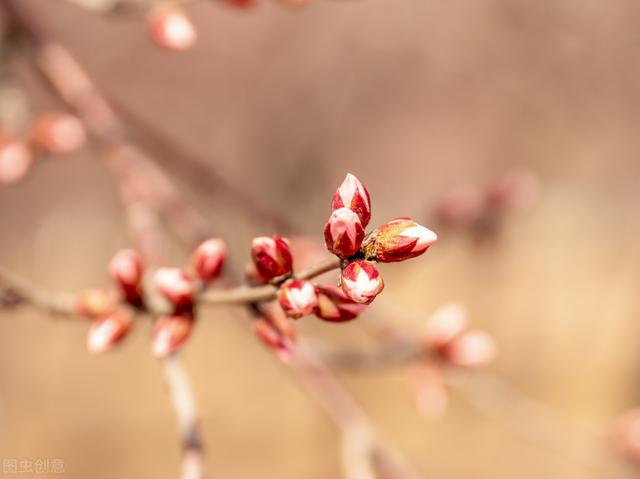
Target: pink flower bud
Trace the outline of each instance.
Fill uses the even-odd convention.
[[[147,22],[148,33],[152,41],[157,45],[168,50],[181,51],[191,48],[195,43],[197,35],[194,25],[182,9],[174,5],[164,5],[156,8],[150,13]]]
[[[105,314],[113,309],[117,302],[117,298],[112,290],[101,288],[92,288],[81,291],[77,294],[75,302],[74,311],[80,315],[95,318]]]
[[[38,116],[32,128],[32,140],[38,148],[49,154],[68,154],[77,150],[83,146],[86,140],[86,134],[85,129],[81,121],[76,117],[72,115],[61,113],[49,113]]]
[[[196,249],[192,258],[192,265],[199,278],[206,282],[214,280],[219,276],[222,269],[227,252],[226,244],[220,239],[209,239],[200,244]]]
[[[428,229],[418,224],[410,218],[399,218],[391,221],[373,231],[363,248],[364,252],[366,258],[385,263],[402,261],[416,257],[422,254],[432,245],[437,241],[437,237],[435,233]]]
[[[384,283],[376,266],[369,262],[361,260],[355,260],[347,265],[342,271],[341,276],[341,286],[344,293],[356,303],[365,304],[371,303],[375,298],[384,288]]]
[[[126,301],[134,305],[138,306],[142,303],[141,285],[144,267],[141,255],[137,251],[129,249],[125,249],[117,252],[111,260],[108,267],[109,274],[114,282],[118,285]]]
[[[133,316],[130,311],[123,309],[117,309],[99,317],[92,324],[89,331],[87,342],[87,346],[90,352],[98,353],[106,351],[110,349],[120,341],[121,341],[129,330],[133,320]]]
[[[268,281],[274,278],[290,274],[292,270],[292,257],[288,240],[277,235],[271,237],[259,237],[254,239],[252,245],[252,258],[257,270],[262,278]]]
[[[0,183],[8,184],[15,183],[24,178],[33,163],[33,154],[25,143],[17,139],[8,136],[0,135]]]
[[[428,346],[432,348],[439,348],[445,346],[455,338],[464,332],[467,328],[467,313],[460,305],[453,303],[440,307],[428,320],[426,324],[425,337]]]
[[[357,214],[361,222],[363,229],[369,223],[371,215],[371,206],[369,193],[361,182],[353,174],[348,174],[334,195],[332,202],[332,210],[336,210],[344,207],[352,210]]]
[[[357,214],[348,208],[340,208],[333,211],[324,229],[325,242],[328,250],[341,258],[348,258],[354,255],[358,251],[363,240],[365,232],[363,227]]]
[[[192,277],[188,274],[178,268],[166,268],[159,268],[155,273],[153,279],[155,286],[162,295],[173,305],[177,308],[189,308],[193,303],[193,297],[196,291],[196,286]]]
[[[293,346],[296,340],[296,333],[291,319],[287,317],[279,306],[272,306],[262,310],[265,315],[255,321],[255,331],[257,336],[265,345],[276,353],[282,360],[286,361],[290,359],[293,351]]]
[[[190,336],[195,323],[194,319],[188,315],[174,315],[170,316],[165,316],[158,318],[153,327],[153,333],[152,352],[157,357],[166,357],[178,351],[185,343]]]
[[[288,316],[297,319],[312,313],[317,303],[317,298],[315,288],[311,282],[304,280],[295,279],[288,281],[281,286],[278,292],[278,300],[282,308]]]
[[[453,365],[470,368],[476,368],[485,366],[491,363],[495,357],[496,353],[496,348],[495,343],[492,337],[486,333],[481,331],[467,331],[456,337],[444,347],[441,351],[442,356]]]
[[[356,303],[345,294],[339,287],[330,285],[316,287],[317,299],[317,305],[314,312],[316,316],[324,320],[332,322],[342,322],[352,320],[361,314],[368,307],[364,304]]]

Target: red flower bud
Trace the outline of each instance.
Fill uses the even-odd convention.
[[[199,278],[206,282],[214,280],[219,276],[222,269],[227,252],[225,244],[221,239],[209,239],[200,244],[196,249],[192,258],[192,265]]]
[[[116,309],[94,320],[90,328],[87,341],[87,346],[90,352],[98,353],[106,351],[110,349],[116,344],[121,341],[129,330],[133,320],[133,315],[129,310],[123,309]]]
[[[402,261],[416,257],[422,254],[432,245],[437,241],[437,237],[435,233],[428,229],[419,225],[410,218],[399,218],[391,221],[373,231],[363,248],[366,258],[386,263]]]
[[[45,152],[51,154],[68,154],[77,150],[83,146],[86,140],[86,133],[82,122],[76,117],[72,115],[61,113],[49,113],[38,116],[32,128],[32,139],[36,146]]]
[[[259,237],[254,239],[252,245],[252,258],[257,270],[261,277],[268,281],[276,277],[290,274],[292,270],[292,257],[288,240],[277,235],[271,237]]]
[[[288,281],[281,286],[278,292],[278,300],[282,308],[288,316],[297,319],[312,313],[317,303],[317,298],[315,288],[311,282],[304,280],[295,279]]]
[[[153,333],[152,352],[157,357],[166,357],[178,351],[185,343],[190,336],[195,323],[194,319],[188,315],[174,315],[170,316],[165,316],[158,318],[153,327]]]
[[[339,287],[330,285],[316,287],[317,299],[317,305],[314,312],[316,316],[324,320],[332,322],[342,322],[352,320],[362,313],[368,307],[364,304],[356,303],[345,294]]]
[[[196,291],[196,286],[192,277],[187,273],[177,268],[159,268],[155,273],[153,279],[155,285],[159,292],[173,305],[177,308],[190,308],[193,303],[193,298]]]
[[[15,138],[7,136],[0,135],[0,183],[8,184],[20,181],[26,174],[32,165],[33,159],[32,153],[25,143]]]
[[[137,251],[128,249],[118,251],[111,260],[108,267],[109,274],[113,280],[119,287],[126,301],[137,306],[141,304],[142,300],[141,285],[144,267],[141,255]]]
[[[296,340],[296,333],[291,319],[286,316],[280,307],[271,305],[273,306],[263,309],[264,316],[255,321],[255,331],[257,336],[266,346],[274,351],[281,359],[286,361],[291,357],[293,350],[293,345]]]
[[[467,313],[460,305],[453,303],[440,307],[428,320],[426,324],[425,337],[428,346],[432,348],[439,348],[445,346],[467,329]]]
[[[466,331],[456,337],[443,348],[440,351],[441,355],[449,362],[454,365],[463,367],[472,368],[482,367],[487,365],[492,362],[496,354],[496,348],[495,343],[492,337],[486,333],[481,331]]]
[[[384,289],[384,283],[376,266],[369,262],[361,260],[355,260],[347,265],[342,271],[341,276],[341,287],[345,294],[354,301],[361,304],[370,304],[375,298]]]
[[[360,220],[357,214],[348,208],[339,208],[332,213],[324,229],[325,242],[328,250],[341,258],[347,258],[353,256],[359,249],[364,238],[365,232]]]
[[[343,207],[350,209],[356,213],[360,219],[363,229],[369,223],[371,215],[371,208],[370,195],[362,183],[353,174],[348,174],[334,195],[332,202],[332,210],[336,210]]]
[[[197,35],[195,27],[189,18],[182,9],[174,5],[165,5],[156,8],[150,13],[147,22],[148,33],[152,41],[157,45],[168,50],[181,51],[191,48],[195,43]]]
[[[91,288],[79,292],[76,298],[74,309],[77,314],[93,318],[103,315],[112,310],[117,302],[114,292],[108,289],[100,288]]]

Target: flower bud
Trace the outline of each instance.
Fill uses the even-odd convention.
[[[206,282],[215,280],[219,276],[222,269],[227,252],[225,244],[221,239],[209,239],[200,244],[196,249],[192,258],[192,264],[196,273],[202,280]]]
[[[176,352],[182,347],[190,336],[195,323],[194,319],[189,315],[173,315],[169,316],[163,316],[158,318],[155,323],[153,329],[152,352],[157,357],[166,357]]]
[[[152,41],[157,45],[168,50],[181,51],[191,48],[195,43],[197,35],[195,27],[189,18],[182,9],[174,5],[164,5],[156,8],[150,13],[147,22],[148,33]]]
[[[15,138],[7,136],[0,135],[0,183],[8,184],[15,183],[24,178],[33,163],[33,154],[25,143]]]
[[[369,223],[371,215],[371,210],[370,195],[362,183],[353,174],[348,174],[343,182],[337,190],[332,200],[332,210],[336,210],[343,207],[350,209],[357,214],[361,222],[363,229]]]
[[[155,286],[162,295],[177,309],[190,308],[193,303],[193,298],[196,291],[196,286],[192,277],[188,274],[178,268],[169,268],[165,267],[157,270],[154,275],[153,280]]]
[[[293,346],[296,340],[296,333],[291,319],[287,317],[279,306],[263,308],[264,316],[255,321],[255,331],[257,336],[267,347],[271,349],[284,361],[289,360],[293,351]]]
[[[425,332],[425,338],[428,346],[432,348],[439,348],[446,345],[467,329],[467,313],[459,304],[451,303],[441,307],[427,320]]]
[[[314,311],[317,317],[330,322],[342,322],[352,320],[361,314],[368,306],[355,302],[346,295],[339,287],[332,285],[316,286],[317,301],[317,305]]]
[[[119,286],[125,300],[131,304],[138,306],[142,303],[141,285],[144,267],[141,255],[137,251],[130,249],[124,249],[117,252],[111,260],[108,267],[109,274],[114,282]]]
[[[422,254],[432,245],[437,241],[437,237],[435,233],[428,229],[419,225],[409,218],[398,218],[387,223],[373,231],[363,248],[364,252],[366,258],[385,263],[402,261],[416,257]]]
[[[278,300],[282,308],[288,316],[297,319],[312,313],[317,303],[317,298],[315,288],[311,282],[304,280],[295,279],[288,281],[281,286],[278,292]]]
[[[476,368],[485,366],[491,363],[495,357],[496,353],[496,347],[493,338],[487,333],[480,331],[466,331],[456,337],[441,350],[441,355],[449,362],[453,365],[470,368]]]
[[[80,315],[95,318],[105,314],[113,309],[117,301],[113,291],[102,288],[91,288],[79,292],[75,301],[74,311]]]
[[[87,346],[90,352],[97,353],[104,352],[110,349],[120,341],[121,341],[129,330],[133,320],[133,315],[129,310],[123,309],[116,309],[95,319],[90,328],[87,341]]]
[[[68,154],[77,150],[83,146],[86,140],[86,135],[84,127],[81,121],[73,115],[61,113],[49,113],[38,116],[32,128],[32,139],[36,146],[43,151],[50,154]]]
[[[348,258],[354,255],[359,249],[364,238],[365,232],[360,220],[357,214],[348,208],[340,208],[333,211],[324,229],[325,242],[328,250],[341,258]]]
[[[261,277],[268,281],[274,278],[292,273],[292,257],[288,240],[277,235],[271,237],[259,237],[254,239],[252,245],[252,258],[257,270]]]
[[[376,266],[369,262],[361,260],[355,260],[347,265],[342,271],[341,276],[341,286],[344,293],[356,303],[365,304],[371,303],[375,298],[384,288],[384,283]]]

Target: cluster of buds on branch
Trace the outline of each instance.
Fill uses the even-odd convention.
[[[195,45],[197,38],[197,29],[185,10],[181,5],[179,1],[162,4],[150,10],[147,19],[147,29],[149,37],[155,45],[166,50],[173,51],[184,51],[190,49]],[[224,3],[230,6],[240,8],[247,8],[256,6],[262,1],[258,0],[224,0]],[[280,0],[279,3],[289,6],[301,6],[307,3],[307,0]]]
[[[11,134],[0,129],[0,184],[10,184],[15,183],[23,179],[32,167],[36,159],[53,155],[57,156],[70,154],[81,148],[85,144],[86,134],[82,122],[74,116],[66,113],[45,113],[36,117],[27,133],[19,135]]]

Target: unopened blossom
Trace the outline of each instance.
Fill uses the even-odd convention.
[[[16,138],[6,135],[0,134],[0,183],[5,184],[10,184],[15,183],[23,179],[29,170],[33,162],[33,155],[26,143]]]
[[[187,273],[178,268],[159,268],[155,273],[153,277],[154,284],[158,291],[173,305],[177,308],[183,308],[191,306],[193,302],[193,297],[196,291],[196,285],[192,277]]]
[[[292,319],[287,317],[279,305],[272,304],[264,307],[262,311],[263,315],[254,321],[255,332],[257,336],[266,346],[277,354],[279,358],[285,361],[289,360],[293,352],[293,346],[297,338]]]
[[[106,351],[110,349],[120,341],[122,340],[129,330],[133,321],[133,316],[131,312],[125,309],[116,309],[97,318],[93,322],[90,328],[87,340],[87,346],[90,352],[98,353]]]
[[[170,50],[180,51],[189,49],[194,45],[197,37],[195,26],[183,10],[175,5],[162,5],[152,10],[149,15],[147,21],[148,34],[153,42],[160,47]]]
[[[416,257],[422,254],[432,245],[437,241],[437,235],[430,230],[418,224],[413,220],[409,218],[397,218],[375,229],[368,238],[366,243],[363,247],[365,257],[376,261],[385,263],[402,261]]]
[[[32,128],[31,138],[37,148],[47,153],[60,155],[72,153],[82,147],[86,140],[86,134],[85,129],[81,121],[76,117],[72,115],[63,113],[47,113],[41,115],[36,119]]]
[[[281,286],[278,292],[278,300],[282,308],[288,316],[297,319],[312,313],[317,304],[317,297],[315,288],[311,282],[305,280],[295,279],[286,282]]]
[[[372,302],[375,298],[384,288],[384,283],[376,266],[368,261],[360,260],[355,260],[347,265],[342,271],[341,276],[341,286],[343,291],[349,298],[358,303],[365,304]]]
[[[200,279],[206,282],[213,281],[220,275],[227,253],[227,249],[225,243],[221,239],[213,238],[203,242],[196,248],[192,257],[192,262],[193,268]]]
[[[166,357],[178,351],[184,344],[190,336],[194,326],[195,320],[189,315],[171,315],[158,318],[154,325],[153,329],[152,352],[157,357]]]
[[[109,274],[112,279],[119,287],[125,300],[137,306],[141,303],[141,285],[144,268],[142,257],[137,251],[130,249],[123,249],[116,253],[109,263],[108,270]]]
[[[117,299],[112,290],[101,288],[90,288],[79,292],[76,297],[75,301],[74,310],[77,314],[93,318],[100,316],[110,311],[114,308]]]
[[[449,303],[437,309],[427,321],[425,329],[425,337],[428,346],[435,348],[443,347],[467,329],[468,320],[466,311],[463,307],[455,303]]]
[[[366,310],[367,306],[356,302],[346,295],[342,289],[333,285],[316,286],[317,301],[317,305],[314,311],[315,315],[324,320],[332,322],[342,322],[352,320]]]
[[[263,279],[268,281],[274,278],[290,274],[292,271],[293,261],[288,240],[277,235],[271,237],[258,237],[253,240],[252,245],[252,258],[258,272]]]
[[[357,177],[351,174],[347,174],[346,177],[335,193],[332,200],[332,210],[336,210],[344,207],[350,209],[356,213],[360,219],[362,227],[366,227],[370,220],[371,216],[371,205],[370,196],[367,190]]]
[[[451,341],[440,351],[443,357],[453,365],[470,368],[474,368],[486,366],[492,362],[496,355],[496,347],[495,342],[490,335],[482,331],[466,331],[456,337]]]
[[[333,211],[328,221],[325,226],[324,232],[325,242],[328,250],[334,254],[341,258],[348,258],[354,255],[359,249],[364,238],[365,232],[361,222],[357,214],[353,211],[347,208],[340,208]]]

